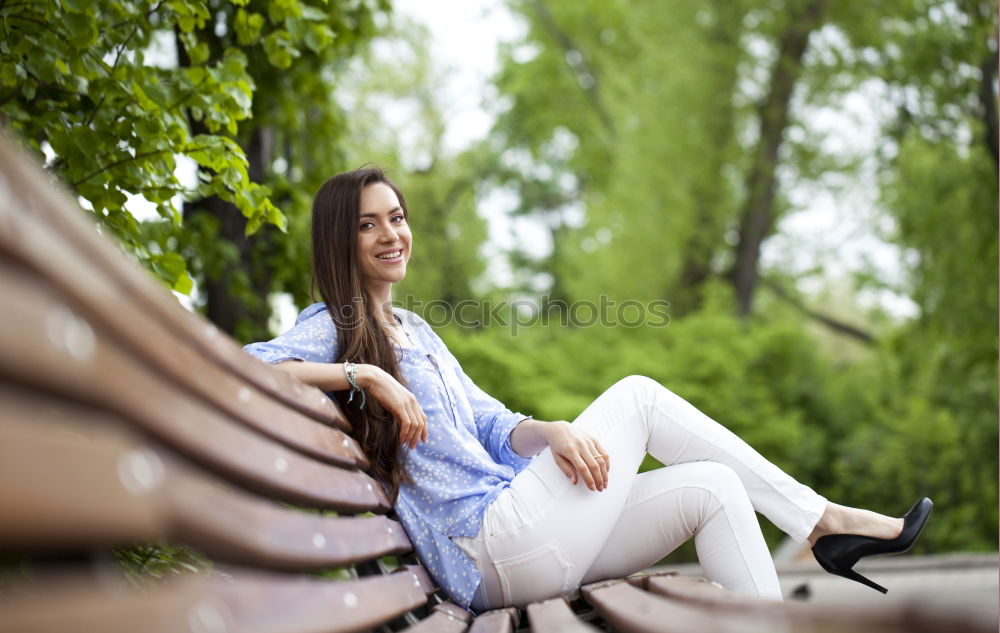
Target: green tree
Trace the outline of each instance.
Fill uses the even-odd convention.
[[[225,329],[249,339],[259,333],[269,311],[263,300],[275,286],[304,294],[300,264],[291,275],[281,272],[289,250],[302,248],[273,232],[252,245],[244,237],[269,223],[284,230],[289,219],[301,216],[307,190],[323,175],[339,168],[337,143],[343,124],[331,90],[340,64],[375,32],[373,16],[389,7],[381,0],[330,5],[322,1],[126,0],[49,0],[0,4],[0,106],[4,127],[15,130],[29,147],[46,156],[46,166],[79,196],[137,257],[176,289],[186,293],[191,286],[188,270],[198,277],[209,316]],[[128,194],[140,194],[155,205],[166,225],[142,228],[125,206]],[[176,176],[179,158],[186,155],[197,164],[197,181],[190,190]],[[174,201],[177,195],[183,199],[183,211]]]

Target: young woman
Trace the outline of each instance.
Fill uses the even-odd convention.
[[[366,168],[334,176],[321,187],[312,206],[313,280],[323,300],[303,311],[292,329],[269,342],[249,344],[246,350],[337,397],[424,564],[439,585],[459,604],[479,611],[551,598],[584,583],[630,574],[651,565],[693,536],[704,574],[729,589],[781,600],[775,569],[756,520],[755,509],[798,541],[808,540],[824,569],[886,591],[850,569],[863,556],[904,552],[915,542],[931,511],[930,499],[922,499],[901,519],[831,503],[771,464],[741,439],[656,382],[638,375],[624,378],[604,392],[573,422],[542,422],[511,411],[476,386],[439,338],[417,314],[391,306],[391,286],[404,278],[413,243],[404,196],[379,168]],[[647,452],[667,466],[659,470],[636,474]]]

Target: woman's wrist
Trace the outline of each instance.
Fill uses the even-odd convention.
[[[375,365],[359,363],[355,364],[356,372],[356,381],[359,387],[366,389],[370,388],[374,379],[374,375],[379,368]]]
[[[511,447],[515,453],[523,457],[531,457],[536,455],[549,445],[549,435],[552,431],[551,423],[530,418],[526,418],[517,424],[512,431],[510,437]]]
[[[561,420],[551,421],[546,421],[532,420],[538,424],[537,432],[543,439],[546,445],[550,444],[554,434],[560,432],[559,426],[567,423]]]

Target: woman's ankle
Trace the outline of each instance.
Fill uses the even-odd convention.
[[[884,539],[893,539],[901,533],[903,525],[903,519],[890,517],[866,510],[844,506],[830,502],[808,539],[812,546],[822,536],[834,534],[855,534]]]
[[[841,506],[831,502],[827,502],[826,508],[807,539],[810,545],[814,545],[818,539],[824,536],[837,533],[840,526],[839,518]]]

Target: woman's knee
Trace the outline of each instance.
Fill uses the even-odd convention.
[[[736,503],[745,503],[749,501],[749,496],[742,481],[736,472],[729,466],[715,461],[700,461],[683,464],[688,470],[687,475],[690,482],[700,488],[710,497],[712,502],[719,506],[727,506]]]
[[[646,407],[654,402],[658,394],[665,389],[662,385],[655,380],[643,375],[629,375],[616,382],[608,391],[641,409]]]
[[[630,392],[640,393],[648,391],[652,391],[662,386],[658,382],[644,375],[630,375],[621,379],[612,386],[612,389],[619,390],[627,390]]]
[[[621,379],[608,388],[601,397],[612,399],[614,410],[625,414],[617,418],[622,423],[641,423],[644,427],[648,416],[649,406],[655,398],[655,390],[662,387],[654,380],[642,375],[630,375]]]
[[[635,396],[643,403],[651,403],[659,399],[662,403],[664,399],[671,402],[675,401],[684,402],[681,398],[658,381],[643,375],[630,375],[621,379],[613,385],[609,391],[624,392]]]

